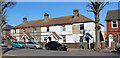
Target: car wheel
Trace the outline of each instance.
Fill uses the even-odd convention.
[[[50,49],[47,45],[45,48],[46,50],[50,50]]]
[[[60,51],[61,51],[61,47],[57,47],[57,50]]]
[[[26,45],[25,48],[28,48]]]
[[[14,48],[13,45],[12,48]]]
[[[64,49],[64,51],[67,51],[67,49]]]
[[[20,45],[17,47],[20,48]]]
[[[34,45],[34,49],[37,49],[36,45],[35,47]]]
[[[120,46],[118,50],[120,53]]]

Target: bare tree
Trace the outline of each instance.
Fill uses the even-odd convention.
[[[14,6],[16,3],[12,0],[1,0],[0,3],[1,8],[0,11],[0,44],[1,46],[2,36],[2,31],[1,33],[2,29],[2,27],[5,23],[6,25],[6,16],[7,8],[10,7]],[[2,49],[0,45],[0,55],[2,55]]]
[[[101,45],[100,44],[100,28],[99,23],[100,21],[99,14],[103,9],[105,6],[109,4],[109,1],[105,2],[104,0],[89,0],[90,2],[91,3],[86,6],[90,7],[91,10],[88,10],[86,11],[93,12],[95,16],[95,26],[96,40],[95,49],[100,49]]]

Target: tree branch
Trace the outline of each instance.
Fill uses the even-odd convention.
[[[109,4],[109,1],[107,2],[103,5],[101,6],[99,11],[101,11],[105,6]]]
[[[92,10],[86,10],[89,12],[95,12]]]
[[[96,12],[96,10],[94,9],[95,8],[89,5],[88,6],[94,11],[92,12]]]

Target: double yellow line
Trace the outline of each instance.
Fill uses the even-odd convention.
[[[18,55],[8,54],[4,54],[4,56],[16,56]]]

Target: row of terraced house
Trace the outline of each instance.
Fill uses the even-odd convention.
[[[84,42],[87,42],[88,48],[92,48],[94,47],[96,42],[95,31],[95,21],[89,18],[88,18],[81,14],[79,14],[79,10],[78,9],[74,9],[73,11],[73,15],[67,16],[58,17],[54,18],[49,18],[49,14],[47,13],[44,14],[44,19],[35,20],[31,21],[27,21],[27,17],[24,17],[23,19],[23,23],[21,23],[21,24],[11,28],[10,32],[10,36],[11,36],[18,41],[23,42],[33,41],[41,44],[41,43],[45,44],[46,42],[53,41],[57,41],[61,43],[66,44],[71,47],[74,47],[76,45],[78,48],[81,44],[82,46]],[[103,36],[105,35],[104,26],[102,24],[98,24],[101,26],[100,33],[100,42],[104,42],[107,41],[108,46],[111,47],[111,44],[109,44],[113,41],[108,38],[110,38],[108,34],[107,35],[107,40],[105,39],[106,37]],[[112,11],[110,12],[109,11],[105,20],[107,21],[107,30],[110,29],[109,24],[108,22],[112,20],[109,20],[109,13],[111,13]],[[120,28],[120,23],[117,24],[118,28],[119,30]],[[120,39],[119,35],[120,37],[119,33],[120,33],[119,31],[118,34],[117,34]],[[111,33],[110,33],[110,34],[114,35]],[[111,31],[107,32],[108,33]],[[118,38],[117,41],[119,40]]]
[[[23,19],[23,23],[19,25],[12,28],[11,30],[11,34],[16,40],[17,38],[17,41],[23,42],[34,41],[39,43],[43,43],[51,41],[57,41],[61,43],[63,43],[69,45],[74,45],[76,43],[78,45],[80,45],[80,41],[82,44],[85,40],[89,46],[89,49],[91,44],[91,46],[95,44],[93,43],[96,42],[95,33],[95,21],[93,21],[93,20],[86,17],[81,14],[79,14],[79,10],[78,9],[74,9],[73,11],[74,15],[59,17],[53,18],[49,18],[49,14],[47,13],[44,14],[44,19],[29,21],[27,21],[27,17],[24,17]],[[102,36],[104,36],[104,26],[101,24],[100,23],[101,29],[101,36],[104,38],[101,38],[101,41],[103,41],[106,39]]]

